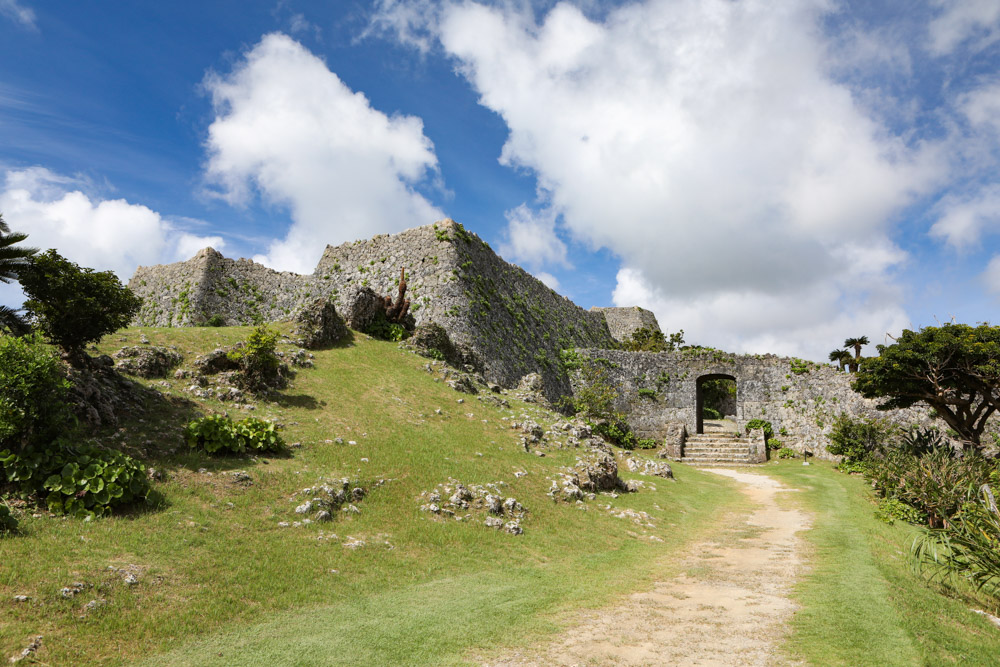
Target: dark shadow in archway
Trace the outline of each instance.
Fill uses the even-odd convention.
[[[698,378],[696,382],[696,433],[700,434],[704,433],[705,409],[710,408],[715,409],[722,417],[731,415],[735,417],[737,400],[736,391],[736,378],[727,374],[708,374]],[[726,396],[731,393],[731,397]]]

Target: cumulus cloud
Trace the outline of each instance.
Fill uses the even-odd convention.
[[[559,280],[552,274],[545,272],[539,272],[534,275],[535,277],[544,284],[554,290],[558,290],[560,286]]]
[[[535,173],[541,195],[574,238],[616,252],[625,268],[615,298],[623,305],[631,292],[620,284],[625,276],[646,286],[652,307],[663,320],[677,321],[677,313],[693,319],[674,326],[699,333],[700,342],[744,348],[769,339],[775,350],[795,350],[802,334],[844,328],[847,335],[862,335],[903,320],[898,290],[857,300],[851,279],[860,272],[880,284],[892,284],[892,270],[906,256],[890,241],[890,219],[943,178],[947,168],[933,144],[909,145],[876,119],[827,68],[830,45],[821,28],[832,4],[821,0],[786,3],[714,0],[646,1],[611,10],[598,22],[566,2],[558,3],[540,20],[510,3],[497,7],[468,2],[443,4],[429,28],[480,97],[480,103],[503,117],[510,131],[500,157],[503,164]],[[872,310],[862,317],[837,315],[846,301]]]
[[[932,236],[943,239],[950,245],[958,249],[965,249],[978,243],[985,229],[996,227],[1000,220],[1000,185],[994,184],[982,188],[969,197],[949,196],[938,206],[942,213],[930,230]]]
[[[929,23],[930,51],[940,56],[949,53],[968,40],[972,40],[974,49],[982,49],[1000,39],[1000,5],[994,0],[936,0],[935,4],[942,9],[940,14]]]
[[[210,245],[218,248],[224,245],[223,238],[216,236],[204,237],[179,229],[156,212],[143,205],[130,203],[123,199],[103,199],[92,193],[89,181],[58,174],[41,167],[7,171],[0,192],[0,210],[11,229],[29,234],[26,244],[44,249],[55,248],[60,254],[81,265],[101,270],[112,270],[126,282],[137,266],[187,259],[198,249]],[[3,295],[6,300],[11,292]]]
[[[550,210],[535,211],[523,204],[505,213],[508,224],[504,233],[505,239],[499,249],[501,254],[511,260],[523,263],[534,269],[549,265],[569,267],[566,244],[557,236],[555,227],[556,221],[554,212]]]
[[[988,264],[986,269],[982,275],[982,278],[988,290],[996,294],[1000,294],[1000,254],[993,256]]]
[[[15,22],[19,23],[23,26],[33,30],[37,29],[36,22],[36,16],[33,9],[24,6],[16,0],[0,0],[0,14]]]
[[[332,244],[429,223],[445,216],[413,188],[437,168],[432,142],[423,134],[422,120],[409,116],[388,116],[372,107],[365,96],[350,89],[317,57],[283,33],[265,35],[236,65],[229,75],[210,74],[205,81],[217,115],[208,130],[205,174],[214,194],[235,205],[245,204],[258,193],[267,203],[290,210],[293,222],[284,239],[272,243],[265,255],[254,258],[277,269],[312,272],[325,244]]]

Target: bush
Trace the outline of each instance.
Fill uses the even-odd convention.
[[[844,413],[835,418],[829,436],[831,443],[826,449],[832,454],[844,457],[842,463],[842,469],[864,462],[875,452],[882,451],[895,433],[896,428],[884,420],[868,419],[855,419]]]
[[[995,596],[1000,590],[1000,514],[992,490],[987,484],[980,489],[980,497],[965,505],[962,511],[946,530],[930,530],[914,543],[913,553],[920,567],[928,569],[933,577],[953,573],[968,579],[978,589],[986,589]]]
[[[981,456],[971,452],[960,458],[949,447],[941,447],[923,456],[917,456],[893,449],[886,454],[873,457],[868,461],[866,475],[879,493],[889,498],[896,498],[925,514],[931,527],[945,527],[982,485],[988,482],[992,468],[991,464]]]
[[[281,362],[276,353],[278,335],[262,324],[254,328],[247,340],[239,344],[227,354],[228,358],[239,365],[239,370],[235,378],[236,383],[243,389],[257,393],[266,391],[270,388],[283,386],[284,381],[281,375]]]
[[[211,327],[221,327],[225,326],[225,319],[220,315],[217,314],[213,315],[205,321],[204,326]]]
[[[18,522],[16,518],[11,515],[9,507],[0,501],[0,534],[7,532],[13,532],[17,530],[18,526]]]
[[[143,469],[134,459],[122,453],[101,448],[92,444],[71,445],[61,439],[45,449],[28,449],[18,454],[8,450],[0,451],[0,466],[7,482],[18,485],[23,493],[43,497],[49,511],[80,517],[104,516],[115,507],[141,500],[152,502],[156,499]]]
[[[780,450],[784,448],[783,442],[775,438],[770,438],[766,440],[766,446],[768,450]]]
[[[773,439],[774,434],[771,422],[756,418],[748,421],[745,426],[745,431],[748,435],[752,429],[763,429],[765,440],[769,440]]]
[[[209,453],[221,452],[225,453],[268,452],[279,452],[285,450],[285,442],[278,432],[279,428],[274,422],[252,417],[234,423],[230,418],[219,415],[212,415],[190,422],[185,429],[185,438],[191,448],[199,448]]]
[[[65,398],[70,385],[57,358],[37,337],[16,338],[0,336],[0,448],[19,452],[33,444],[45,447],[73,420]]]
[[[384,312],[380,311],[368,326],[364,328],[364,333],[377,339],[398,342],[402,341],[408,337],[410,333],[403,324],[391,322],[388,320]]]
[[[792,448],[786,447],[780,447],[777,454],[779,459],[798,458],[798,452]]]
[[[703,419],[707,419],[718,420],[723,419],[723,416],[717,409],[703,405],[702,412]]]
[[[36,256],[20,274],[20,282],[28,299],[24,306],[46,337],[65,351],[71,362],[78,365],[83,359],[85,346],[98,341],[104,336],[127,326],[140,309],[142,300],[125,287],[111,271],[97,272],[89,268],[83,268],[59,255],[54,249]]]
[[[878,504],[874,513],[876,518],[892,526],[897,519],[912,524],[922,524],[926,522],[927,518],[926,514],[906,503],[896,498],[880,498]]]
[[[661,331],[648,327],[641,327],[633,332],[628,338],[621,343],[621,349],[628,351],[642,351],[653,352],[674,351],[684,344],[684,330],[671,334],[668,339]]]

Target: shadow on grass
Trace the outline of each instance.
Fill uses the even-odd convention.
[[[282,407],[289,408],[317,409],[326,407],[326,401],[319,401],[313,396],[304,394],[290,395],[282,394],[272,399],[272,402]]]

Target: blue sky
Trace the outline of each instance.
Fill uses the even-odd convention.
[[[653,309],[665,330],[685,329],[688,341],[739,351],[793,354],[821,360],[847,336],[867,335],[875,344],[900,330],[955,319],[966,322],[995,321],[1000,287],[1000,0],[896,2],[673,0],[634,2],[456,2],[428,0],[313,2],[85,3],[0,0],[0,213],[35,245],[55,248],[76,262],[129,277],[137,265],[184,260],[205,244],[285,270],[311,271],[324,246],[453,217],[582,306],[638,304]],[[0,302],[19,306],[19,292],[0,289]]]

